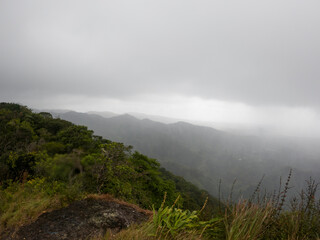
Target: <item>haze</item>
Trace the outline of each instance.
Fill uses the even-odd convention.
[[[276,0],[260,1],[163,0],[159,1],[126,0],[106,1],[58,0],[53,1],[31,0],[22,1],[10,0],[0,0],[0,100],[21,103],[33,108],[71,109],[81,111],[140,112],[194,121],[237,124],[271,129],[273,133],[295,136],[320,137],[319,117],[320,105],[320,67],[320,28],[319,1]]]

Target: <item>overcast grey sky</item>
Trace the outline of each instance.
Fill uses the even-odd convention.
[[[320,133],[319,119],[320,99],[320,13],[320,1],[312,0],[266,0],[262,1],[250,0],[232,1],[218,0],[103,0],[90,1],[76,0],[0,0],[0,100],[18,102],[37,108],[69,108],[81,111],[100,110],[119,112],[134,111],[196,120],[270,124],[280,128],[290,125],[292,129]]]

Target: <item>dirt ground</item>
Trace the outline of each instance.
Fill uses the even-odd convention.
[[[106,197],[92,197],[72,203],[68,207],[56,210],[40,215],[36,221],[28,225],[22,227],[13,234],[11,233],[6,236],[3,235],[1,239],[16,240],[59,240],[64,239],[77,240],[88,239],[103,235],[104,235],[108,229],[115,233],[129,226],[134,223],[140,223],[147,220],[150,216],[151,213],[129,204]]]

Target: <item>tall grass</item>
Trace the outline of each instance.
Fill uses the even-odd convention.
[[[188,239],[215,239],[238,240],[272,240],[276,239],[283,240],[291,240],[320,239],[320,201],[315,199],[318,185],[314,180],[310,179],[306,182],[307,186],[298,196],[290,201],[287,196],[290,189],[289,185],[292,174],[291,169],[284,185],[280,185],[277,194],[269,196],[266,194],[260,195],[261,180],[258,184],[253,196],[248,200],[242,200],[236,203],[231,203],[230,198],[225,205],[225,210],[224,214],[216,215],[209,221],[200,221],[199,218],[200,211],[189,212],[178,209],[173,206],[164,207],[164,202],[158,211],[154,211],[153,220],[141,226],[135,226],[118,234],[115,239],[173,239],[177,240]]]
[[[19,227],[20,225],[29,223],[33,221],[44,212],[63,207],[72,201],[83,197],[75,186],[70,187],[70,186],[63,185],[57,182],[48,182],[43,178],[37,178],[27,182],[24,184],[16,183],[11,183],[10,186],[3,190],[0,189],[0,232],[4,229],[15,227]]]
[[[320,233],[320,202],[316,197],[318,185],[311,177],[306,183],[306,188],[297,196],[289,201],[288,197],[289,185],[292,174],[291,170],[284,185],[279,187],[278,193],[271,196],[264,195],[260,196],[261,181],[260,181],[250,200],[241,200],[236,203],[229,201],[223,205],[224,211],[215,214],[210,220],[202,221],[200,216],[206,204],[200,209],[196,211],[183,210],[176,207],[179,201],[179,196],[172,205],[166,206],[166,195],[158,211],[153,208],[153,215],[150,220],[140,225],[135,225],[117,234],[108,231],[104,237],[96,238],[102,240],[121,239],[134,240],[165,239],[169,240],[214,239],[239,240],[270,240],[277,239],[282,240],[319,239]],[[81,197],[76,189],[71,189],[56,182],[49,183],[42,179],[35,179],[24,184],[14,183],[4,190],[0,191],[0,229],[5,229],[27,223],[37,218],[42,212],[61,207],[73,200]]]
[[[263,207],[256,204],[251,204],[245,201],[240,201],[240,202],[231,207],[230,211],[226,210],[224,221],[226,233],[226,240],[232,240],[236,239],[239,240],[244,240],[253,239],[251,240],[259,239],[263,234],[274,213],[274,209],[271,204],[267,204]]]

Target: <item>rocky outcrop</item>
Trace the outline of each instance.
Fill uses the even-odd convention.
[[[7,239],[16,240],[24,239],[29,240],[57,240],[63,239],[74,240],[89,239],[94,237],[103,236],[107,230],[111,230],[113,233],[128,227],[134,223],[140,223],[147,220],[150,216],[150,212],[141,209],[133,205],[129,204],[109,198],[98,197],[92,198],[93,197],[74,202],[67,207],[43,214],[34,222],[28,225],[21,227],[16,233],[11,236],[8,236]]]

